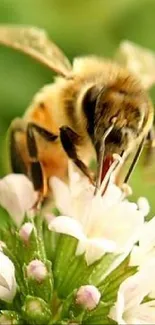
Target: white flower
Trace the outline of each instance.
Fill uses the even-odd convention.
[[[15,269],[13,264],[11,260],[4,254],[0,251],[0,299],[5,301],[7,302],[11,302],[13,299],[16,293],[16,284],[15,273]]]
[[[130,264],[132,266],[138,266],[141,268],[147,264],[148,262],[149,264],[150,258],[155,258],[155,217],[148,222],[147,223],[146,221],[141,230],[141,233],[139,238],[138,245],[135,245],[133,248],[132,253],[131,251]]]
[[[148,262],[149,264],[150,258],[155,258],[155,217],[150,220],[151,221],[145,222],[145,223],[142,228],[138,243],[138,245],[135,245],[131,253],[130,261],[130,265],[132,266],[136,265],[140,267],[141,268],[147,264]]]
[[[37,194],[34,190],[32,184],[26,176],[21,174],[10,174],[0,180],[0,205],[5,209],[6,209],[18,227],[19,226],[20,226],[24,218],[26,212],[28,212],[34,205],[37,199]]]
[[[0,325],[12,325],[14,320],[15,319],[11,319],[13,318],[8,316],[8,315],[1,314],[0,317]]]
[[[50,222],[49,229],[54,231],[71,235],[79,240],[79,244],[77,248],[77,254],[85,253],[87,264],[90,264],[99,259],[105,252],[113,252],[117,254],[130,251],[134,243],[138,240],[140,229],[144,222],[145,212],[134,203],[130,203],[127,199],[124,199],[124,192],[112,183],[112,177],[111,177],[105,192],[103,196],[102,194],[107,184],[108,176],[107,174],[100,188],[94,197],[94,187],[90,184],[88,179],[79,173],[75,172],[72,163],[69,168],[70,183],[69,187],[58,179],[54,178],[50,179],[55,199],[56,205],[63,215],[56,218]]]
[[[111,310],[109,316],[119,324],[155,324],[155,300],[147,302],[143,302],[144,298],[149,295],[150,291],[152,290],[152,286],[154,286],[155,263],[155,259],[154,261],[150,261],[149,265],[138,272],[134,275],[128,278],[121,284],[118,292],[117,299],[115,306]]]
[[[133,266],[138,266],[140,270],[142,269],[150,263],[150,260],[155,260],[155,217],[150,220],[150,221],[145,223],[142,228],[142,230],[139,238],[138,245],[134,245],[130,257],[130,265]],[[155,287],[153,288],[152,286],[152,289],[148,297],[155,298]]]

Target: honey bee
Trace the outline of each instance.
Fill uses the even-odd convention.
[[[72,159],[85,175],[93,182],[88,165],[91,158],[96,156],[98,164],[96,180],[96,187],[98,187],[106,172],[113,160],[113,153],[118,153],[121,157],[135,150],[135,156],[125,180],[127,181],[138,158],[147,136],[151,129],[153,121],[153,106],[147,93],[139,79],[127,69],[112,61],[93,56],[75,58],[72,66],[60,49],[49,39],[43,31],[32,27],[0,26],[0,43],[12,47],[25,53],[45,64],[58,75],[52,84],[45,86],[34,98],[22,118],[15,119],[11,124],[9,135],[9,144],[11,165],[13,172],[26,174],[32,181],[36,190],[40,191],[42,197],[46,197],[49,191],[48,184],[50,176],[56,176],[63,179],[67,179],[67,164],[68,158]]]

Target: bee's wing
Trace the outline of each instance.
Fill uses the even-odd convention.
[[[116,52],[115,59],[118,62],[127,68],[133,73],[138,76],[138,77],[145,88],[145,89],[149,89],[154,83],[155,85],[155,53],[152,51],[135,44],[129,41],[122,41],[120,45]]]
[[[21,51],[36,59],[47,66],[58,74],[65,76],[68,76],[72,68],[70,62],[59,48],[53,42],[49,40],[44,30],[33,27],[4,25],[0,25],[0,43],[13,48]]]

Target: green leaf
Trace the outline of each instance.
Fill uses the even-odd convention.
[[[137,269],[137,267],[130,267],[129,265],[130,255],[125,258],[125,259],[122,263],[107,276],[99,286],[99,289],[102,294],[102,300],[105,302],[112,302],[116,300],[118,290],[120,285],[124,280],[130,276],[131,276],[136,273]]]
[[[107,253],[98,261],[93,264],[93,270],[89,278],[89,279],[90,284],[92,284],[96,286],[99,286],[101,282],[102,282],[105,277],[105,275],[107,271],[111,265],[116,259],[119,256],[115,256],[117,255]]]
[[[115,324],[115,322],[114,322],[108,318],[109,311],[113,304],[103,302],[102,300],[97,307],[96,306],[95,310],[88,312],[86,312],[83,318],[82,324],[93,324],[91,325],[98,324]]]
[[[69,323],[69,320],[73,320],[71,321],[74,322],[76,321],[81,324],[83,317],[85,311],[84,308],[79,305],[77,305],[75,299],[77,290],[74,290],[64,301],[62,305],[61,313],[60,315],[61,319],[68,320]]]
[[[16,273],[16,277],[19,288],[21,299],[25,299],[25,296],[29,294],[37,296],[44,299],[45,301],[49,302],[53,293],[53,284],[52,267],[52,262],[47,260],[46,255],[44,244],[43,236],[42,219],[40,216],[36,216],[34,222],[34,228],[29,238],[28,243],[24,243],[22,239],[21,239],[19,235],[19,231],[14,228],[10,228],[10,230],[3,234],[8,247],[4,249],[4,253],[6,253],[15,265]],[[46,279],[40,284],[33,280],[27,278],[26,273],[26,267],[33,259],[38,259],[42,261],[46,266],[48,271],[48,275]],[[25,218],[25,222],[30,221],[28,218]],[[8,236],[8,242],[6,239]]]
[[[65,298],[75,289],[79,287],[84,284],[89,284],[89,277],[92,272],[94,265],[87,266],[85,259],[83,255],[76,256],[76,249],[78,242],[78,240],[72,237],[67,235],[61,234],[60,236],[55,259],[53,263],[53,269],[54,281],[56,289],[60,298]]]
[[[18,231],[15,227],[11,227],[5,231],[3,231],[2,237],[5,243],[6,243],[9,250],[21,266],[25,263],[27,264],[27,263],[36,258],[45,260],[46,259],[46,255],[44,245],[43,236],[42,223],[42,219],[40,216],[36,216],[35,219],[34,228],[31,233],[28,243],[24,243],[24,241],[20,238],[19,233],[19,229]],[[31,221],[26,217],[23,223],[27,222]]]
[[[58,289],[60,296],[64,298],[75,289],[80,287],[82,285],[89,284],[89,277],[92,272],[93,268],[93,265],[89,266],[87,266],[84,255],[79,255],[81,256],[74,256],[71,262],[70,269],[69,267],[68,271],[65,276],[63,281]]]
[[[56,207],[53,207],[52,209],[52,213],[56,216],[60,216],[61,214],[60,210]]]
[[[47,258],[53,262],[53,260],[54,260],[57,248],[57,246],[59,238],[59,234],[48,229],[48,225],[47,222],[44,222],[43,226],[43,230],[44,242],[46,254]]]
[[[0,299],[0,310],[2,310],[6,309],[7,303],[3,301]]]
[[[78,240],[70,236],[61,234],[59,237],[56,254],[53,264],[53,271],[55,286],[57,288],[61,287],[61,285],[64,281],[67,275],[70,270],[70,266],[71,268],[73,258],[75,255],[77,244]]]

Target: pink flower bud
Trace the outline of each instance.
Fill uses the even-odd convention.
[[[43,262],[37,259],[32,261],[28,264],[27,269],[27,274],[28,278],[31,278],[37,281],[38,282],[42,282],[47,276],[47,272],[48,274],[46,267]]]
[[[89,310],[93,310],[98,304],[100,300],[101,294],[97,288],[95,286],[91,285],[84,285],[86,286],[81,286],[77,292],[76,299],[76,303],[83,306],[85,308]]]
[[[19,231],[19,235],[24,242],[27,243],[28,243],[29,238],[33,229],[33,224],[30,222],[26,222],[28,223],[23,224]]]

